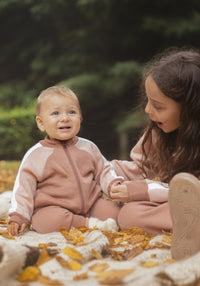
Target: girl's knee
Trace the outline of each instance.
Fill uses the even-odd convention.
[[[108,218],[112,218],[116,220],[117,220],[120,209],[120,207],[118,203],[110,200],[100,198],[92,207],[90,210],[89,214],[90,216],[99,218],[101,220],[105,220]]]
[[[117,221],[119,226],[121,230],[123,230],[127,229],[131,227],[137,226],[138,218],[137,207],[135,206],[130,203],[125,205],[121,208],[121,209],[118,216],[118,220]]]

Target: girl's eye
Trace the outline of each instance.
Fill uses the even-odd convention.
[[[153,104],[155,105],[153,105],[155,109],[160,110],[162,108],[160,106]]]

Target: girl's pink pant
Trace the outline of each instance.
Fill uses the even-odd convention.
[[[118,222],[120,229],[124,230],[134,226],[140,227],[148,233],[151,234],[161,234],[163,230],[172,231],[172,223],[170,214],[168,206],[168,202],[164,203],[156,203],[148,201],[133,201],[135,202],[130,202],[124,205],[121,209],[118,216]]]

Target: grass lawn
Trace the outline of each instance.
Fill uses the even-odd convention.
[[[12,190],[17,173],[20,163],[20,161],[0,161],[0,193],[1,193],[8,190]]]

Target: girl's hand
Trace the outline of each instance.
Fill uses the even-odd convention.
[[[113,201],[119,201],[123,203],[127,203],[129,200],[129,196],[128,192],[127,187],[125,184],[121,183],[121,184],[119,183],[115,184],[115,183],[111,186],[110,195]]]
[[[10,222],[7,229],[9,233],[13,236],[16,236],[20,233],[18,232],[23,232],[25,229],[27,225],[25,224],[27,223],[23,223],[21,226],[21,228],[19,224],[15,222],[11,222],[11,224]]]

